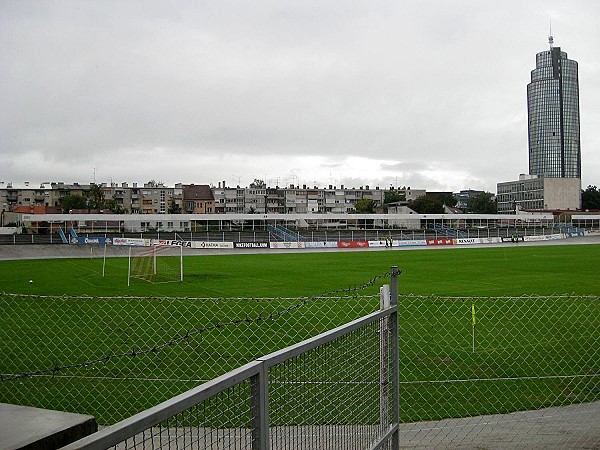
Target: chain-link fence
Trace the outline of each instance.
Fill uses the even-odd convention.
[[[557,296],[492,297],[488,298],[421,296],[405,296],[400,299],[400,420],[406,424],[401,431],[403,445],[424,448],[442,447],[457,448],[599,448],[600,439],[600,296],[561,295]]]
[[[164,449],[192,448],[217,450],[236,449],[323,450],[344,448],[350,450],[397,447],[398,436],[397,307],[389,307],[385,310],[368,315],[280,351],[269,354],[161,404],[70,445],[68,449]]]
[[[0,293],[0,402],[4,402],[92,415],[103,425],[114,423],[152,406],[259,357],[309,338],[379,309],[379,295],[364,295],[364,290],[389,276],[385,274],[361,286],[316,297],[286,298],[170,298],[45,296]]]
[[[174,396],[256,358],[314,336],[379,309],[379,295],[369,296],[358,290],[313,298],[265,299],[117,298],[49,297],[3,294],[0,333],[0,401],[91,414],[102,424],[113,423]],[[550,448],[578,448],[600,446],[600,296],[564,295],[560,296],[480,297],[401,296],[399,300],[400,413],[402,446],[462,448],[486,444],[487,448],[528,448],[543,442]],[[326,351],[323,358],[336,366],[352,356],[335,357]],[[320,365],[309,371],[318,379]],[[351,352],[361,353],[360,345]]]

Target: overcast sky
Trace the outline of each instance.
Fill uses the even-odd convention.
[[[255,178],[266,180],[270,186],[296,184],[327,186],[403,186],[431,190],[481,189],[496,192],[496,182],[515,180],[528,170],[526,89],[537,52],[547,50],[550,22],[555,44],[579,63],[582,163],[583,186],[600,184],[600,0],[482,0],[344,1],[310,0],[108,1],[0,0],[0,182],[110,183],[160,181],[170,185],[177,183],[248,185]]]

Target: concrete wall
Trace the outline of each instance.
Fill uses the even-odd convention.
[[[581,180],[577,178],[544,178],[544,203],[545,209],[554,210],[575,210],[581,208]]]

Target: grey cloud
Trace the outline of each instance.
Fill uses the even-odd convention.
[[[196,182],[214,182],[215,170],[182,172],[171,161],[190,161],[201,166],[200,159],[227,154],[227,164],[253,157],[259,166],[273,167],[273,158],[297,155],[329,157],[323,169],[335,172],[346,166],[335,162],[351,155],[382,161],[379,173],[366,173],[363,178],[340,173],[331,177],[357,184],[393,183],[397,177],[410,178],[413,187],[445,184],[444,177],[426,175],[435,170],[453,170],[456,174],[455,189],[472,183],[493,191],[496,182],[514,178],[527,170],[527,136],[525,88],[538,51],[544,50],[549,17],[568,55],[580,62],[582,125],[582,154],[593,164],[593,149],[599,143],[595,125],[600,89],[597,84],[598,57],[592,42],[599,42],[600,5],[591,0],[568,5],[555,1],[484,3],[466,0],[454,2],[351,2],[343,4],[319,1],[214,1],[170,4],[156,1],[144,2],[144,7],[129,1],[73,2],[53,0],[41,3],[5,2],[0,7],[0,90],[4,103],[0,113],[0,161],[11,161],[15,154],[39,155],[30,169],[4,163],[0,169],[0,179],[31,178],[43,173],[74,181],[90,181],[78,178],[111,157],[129,161],[150,157],[169,174],[140,177],[178,180],[178,176],[197,177]],[[598,163],[583,170],[590,181],[600,178]],[[272,178],[283,178],[292,167],[273,168]],[[252,181],[255,173],[242,173],[245,183]],[[223,168],[220,177],[236,169]],[[139,165],[140,170],[152,170],[150,165]]]

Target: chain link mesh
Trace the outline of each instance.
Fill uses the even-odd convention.
[[[341,448],[352,450],[371,448],[378,442],[387,450],[392,429],[390,409],[391,385],[391,345],[381,346],[382,338],[389,342],[391,330],[387,326],[392,317],[396,323],[396,314],[389,311],[383,317],[367,320],[357,326],[347,325],[336,330],[335,335],[318,343],[303,342],[294,353],[281,356],[275,353],[220,378],[220,386],[206,389],[206,398],[200,397],[202,388],[193,390],[130,421],[143,426],[149,419],[145,414],[154,417],[167,411],[180,411],[158,424],[124,437],[117,428],[105,430],[106,434],[93,443],[88,442],[89,448],[107,447],[113,445],[115,449],[158,449],[197,448],[217,450],[267,448],[283,450],[332,450]],[[268,424],[261,430],[260,403],[268,402]],[[268,396],[260,393],[261,377],[268,378]],[[386,364],[387,379],[382,380],[380,366]],[[84,444],[76,443],[71,448],[87,448]]]
[[[114,298],[30,296],[5,294],[0,297],[3,312],[0,330],[0,401],[4,402],[94,415],[100,424],[114,423],[259,357],[303,340],[374,311],[378,308],[378,296],[347,295],[334,297],[258,299],[230,298],[141,298],[119,297]]]
[[[387,410],[383,414],[380,407],[383,398],[389,398],[389,378],[382,384],[380,378],[380,354],[381,326],[387,319],[382,319],[338,339],[271,368],[269,375],[269,411],[271,423],[271,447],[281,449],[367,449],[374,441],[385,433],[390,424],[390,415]],[[386,389],[381,392],[382,385]]]
[[[191,449],[224,450],[229,449],[250,450],[255,448],[252,426],[253,419],[251,410],[248,406],[248,400],[251,395],[251,380],[247,379],[234,386],[220,392],[204,401],[185,410],[162,422],[158,425],[147,429],[140,433],[130,437],[113,447],[115,450],[154,449]]]
[[[406,296],[400,299],[400,406],[401,422],[413,424],[403,428],[404,444],[431,447],[449,444],[449,448],[478,447],[494,448],[494,438],[501,448],[529,447],[544,436],[549,437],[545,445],[554,448],[583,448],[591,443],[600,445],[600,424],[597,403],[600,398],[600,296],[562,295],[561,296],[477,297]],[[573,409],[550,408],[579,404],[581,416],[573,421]],[[554,419],[564,413],[569,423],[556,428]],[[579,432],[563,432],[573,425]],[[531,414],[513,414],[522,411],[539,411]],[[453,422],[450,418],[472,418]],[[497,432],[491,437],[489,433],[494,426]],[[552,418],[545,426],[543,418]],[[507,442],[507,433],[514,437]]]
[[[114,423],[263,355],[301,341],[378,309],[379,298],[357,292],[336,293],[316,298],[262,299],[129,298],[48,297],[1,294],[0,299],[3,312],[0,330],[0,401],[91,414],[102,424]],[[403,446],[461,448],[485,445],[490,448],[527,448],[542,443],[549,448],[594,448],[600,445],[600,296],[573,295],[505,297],[454,297],[402,295],[399,302],[400,350],[400,438]],[[360,359],[380,344],[380,330],[364,330],[355,344],[340,348],[335,342],[317,350],[315,361],[310,363],[301,356],[273,371],[271,380],[274,398],[272,439],[276,444],[285,431],[285,422],[295,421],[302,426],[302,414],[322,415],[327,427],[303,431],[316,434],[319,445],[328,443],[327,426],[357,438],[371,432],[368,426],[353,429],[346,416],[358,403],[358,399],[379,398],[380,383],[368,381],[380,374],[377,363]],[[154,437],[170,427],[185,431],[181,417],[177,423],[148,431]],[[325,420],[327,412],[337,410],[339,421],[332,425]],[[375,425],[372,408],[366,408],[363,423]],[[240,426],[239,448],[245,448],[245,426]],[[237,410],[220,409],[224,417],[239,417]],[[295,372],[307,377],[292,383],[288,375]],[[340,383],[317,383],[331,377]],[[336,392],[342,382],[347,390]],[[303,396],[311,401],[298,403]]]

